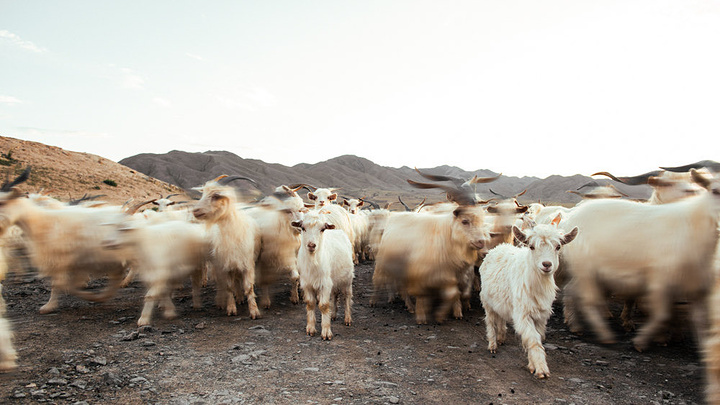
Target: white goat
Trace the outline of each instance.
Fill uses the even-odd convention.
[[[367,260],[366,252],[369,247],[370,227],[370,220],[366,211],[362,210],[362,206],[364,205],[364,199],[355,199],[353,198],[349,200],[343,199],[343,205],[348,210],[350,222],[353,230],[354,239],[353,243],[355,255],[354,259],[354,263],[357,264],[361,261]]]
[[[303,290],[307,313],[306,333],[312,337],[316,332],[315,319],[315,311],[316,303],[321,313],[321,335],[323,340],[332,340],[331,321],[337,314],[337,301],[339,293],[343,293],[345,300],[345,324],[349,326],[352,322],[352,281],[354,277],[353,254],[352,245],[347,235],[328,222],[329,218],[324,214],[313,211],[305,215],[304,220],[292,222],[293,226],[301,228],[301,247],[298,253],[298,265],[300,269],[300,284]]]
[[[261,240],[261,249],[255,267],[255,285],[260,288],[261,298],[261,306],[268,309],[271,305],[270,288],[280,280],[289,279],[291,283],[290,301],[295,304],[299,303],[298,287],[299,277],[297,266],[297,253],[300,246],[300,236],[298,230],[291,225],[292,221],[300,219],[299,213],[288,208],[284,209],[278,209],[263,204],[247,209],[246,213],[254,220],[257,225]]]
[[[163,316],[167,319],[176,318],[176,311],[171,299],[171,293],[174,286],[182,283],[190,277],[192,281],[193,308],[201,308],[200,291],[204,268],[210,252],[210,247],[205,227],[200,224],[195,224],[184,221],[169,221],[153,224],[148,223],[143,219],[129,219],[118,225],[113,233],[109,234],[103,242],[104,247],[108,249],[126,249],[135,271],[139,274],[147,289],[144,306],[137,326],[149,325],[155,305],[161,304],[164,310]]]
[[[552,306],[557,290],[553,275],[558,267],[560,248],[571,241],[578,235],[578,227],[573,228],[568,234],[564,234],[555,226],[560,219],[559,215],[553,225],[538,225],[524,233],[517,227],[513,226],[513,233],[521,246],[504,243],[489,251],[480,268],[482,288],[480,296],[486,314],[485,321],[489,352],[495,353],[499,344],[504,342],[506,334],[506,323],[512,320],[515,331],[522,339],[523,348],[528,352],[528,369],[540,379],[550,375],[542,342],[545,337],[546,325],[552,311]]]
[[[201,197],[193,211],[195,218],[205,222],[209,230],[211,245],[211,261],[217,284],[216,304],[225,309],[228,315],[237,315],[236,301],[242,300],[243,294],[247,299],[250,318],[255,319],[260,316],[254,291],[255,277],[255,263],[260,252],[261,238],[255,222],[243,211],[236,208],[237,198],[234,189],[226,185],[231,181],[244,178],[237,176],[230,177],[223,175],[204,184]]]
[[[31,261],[41,276],[51,278],[52,285],[50,297],[47,303],[39,309],[42,314],[56,310],[61,292],[66,290],[75,295],[91,301],[103,301],[113,296],[119,287],[125,270],[126,259],[119,254],[102,249],[100,243],[110,229],[102,224],[120,220],[124,214],[119,207],[88,208],[82,207],[73,207],[46,209],[38,206],[26,198],[22,198],[20,193],[6,183],[0,190],[0,235],[12,226],[17,225],[21,228],[26,238]],[[106,289],[100,293],[92,293],[79,289],[89,278],[107,275],[110,280]]]
[[[416,312],[416,321],[420,324],[427,323],[427,310],[432,299],[429,294],[439,292],[442,301],[436,312],[436,320],[443,321],[452,306],[456,318],[462,317],[459,283],[469,280],[479,252],[485,253],[490,234],[484,221],[485,213],[483,208],[475,204],[473,198],[460,190],[437,185],[411,182],[413,186],[424,188],[443,188],[459,204],[453,212],[433,214],[422,213],[400,213],[389,216],[380,244],[373,276],[374,292],[370,305],[375,305],[379,291],[385,288],[400,291],[404,297],[408,310]],[[417,305],[413,305],[410,296],[416,296]]]
[[[604,290],[624,298],[646,297],[650,313],[648,322],[641,328],[632,342],[638,351],[646,350],[650,341],[669,319],[671,306],[675,299],[682,297],[692,304],[693,319],[697,337],[702,342],[706,308],[705,300],[713,280],[712,262],[718,240],[718,212],[720,208],[720,182],[716,179],[709,180],[693,169],[691,173],[692,179],[708,191],[673,203],[659,205],[643,204],[621,200],[590,200],[575,208],[572,215],[564,222],[564,227],[577,226],[583,231],[575,242],[566,248],[563,255],[563,264],[571,279],[565,288],[565,318],[572,332],[580,329],[573,303],[578,299],[583,314],[603,343],[614,342],[613,335],[605,323],[600,310],[604,305]]]

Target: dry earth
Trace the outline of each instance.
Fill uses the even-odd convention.
[[[7,137],[0,137],[0,169],[3,179],[7,170],[17,174],[27,167],[32,167],[29,181],[18,186],[21,191],[36,192],[42,189],[51,196],[63,201],[80,198],[84,195],[104,195],[101,200],[113,204],[121,204],[131,198],[137,200],[145,200],[173,193],[183,193],[182,189],[143,174],[107,159],[92,154],[68,151],[61,148]],[[106,180],[114,182],[115,186],[105,183]]]
[[[19,354],[19,369],[0,375],[0,403],[117,403],[210,404],[221,403],[306,404],[463,403],[492,404],[604,404],[701,403],[703,399],[703,371],[697,352],[686,333],[665,347],[655,346],[643,354],[631,349],[630,336],[621,334],[621,343],[610,347],[598,345],[589,337],[574,337],[562,323],[559,306],[549,323],[546,346],[551,378],[537,381],[524,367],[528,361],[513,334],[495,356],[487,353],[481,306],[476,296],[465,319],[418,327],[399,301],[370,308],[372,264],[356,266],[354,325],[349,327],[333,322],[334,340],[327,342],[305,335],[305,307],[290,304],[287,290],[275,293],[273,305],[259,320],[249,320],[246,307],[242,307],[241,316],[229,317],[213,306],[214,290],[211,285],[203,290],[203,309],[192,310],[189,285],[177,291],[175,300],[181,318],[169,321],[156,317],[152,328],[136,329],[144,289],[138,281],[106,303],[94,304],[72,297],[63,298],[58,313],[39,316],[38,309],[49,297],[48,283],[29,274],[11,274],[5,282],[4,292]]]

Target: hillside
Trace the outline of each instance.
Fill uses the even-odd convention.
[[[50,195],[63,201],[79,198],[85,194],[92,195],[104,194],[101,200],[116,204],[122,204],[130,198],[137,200],[143,200],[173,193],[183,193],[180,188],[148,176],[142,173],[97,155],[67,151],[58,147],[6,137],[0,137],[0,168],[3,178],[10,172],[14,174],[19,173],[28,166],[32,168],[29,180],[19,186],[20,191],[37,192],[42,188]],[[114,182],[117,186],[112,186],[104,182],[106,180],[110,183]]]
[[[130,198],[139,199],[155,198],[161,194],[180,193],[185,189],[199,185],[222,174],[242,175],[254,179],[259,185],[259,193],[268,194],[279,184],[307,183],[315,186],[340,187],[339,193],[346,197],[366,197],[380,204],[397,201],[398,195],[409,204],[414,204],[427,197],[429,203],[446,199],[440,190],[418,190],[408,185],[406,179],[425,180],[410,167],[393,168],[378,165],[367,159],[351,155],[345,155],[313,164],[304,163],[290,167],[278,164],[271,164],[255,159],[246,159],[226,151],[209,151],[201,153],[174,151],[164,154],[141,154],[126,158],[117,163],[96,155],[64,150],[58,147],[6,137],[0,137],[0,168],[18,173],[28,166],[32,167],[31,179],[19,188],[24,191],[35,192],[41,189],[50,190],[50,195],[65,201],[88,195],[104,194],[103,200],[115,204],[121,204]],[[578,196],[567,193],[591,181],[590,177],[579,175],[568,177],[555,175],[545,178],[503,176],[495,182],[477,186],[477,193],[487,199],[494,197],[490,190],[503,195],[513,195],[528,190],[519,200],[525,203],[538,201],[571,205],[581,200]],[[477,175],[483,177],[496,176],[496,172],[488,170],[465,171],[454,166],[445,165],[422,170],[436,174],[467,178]],[[628,186],[615,184],[620,190],[634,198],[647,198],[650,194],[649,186]],[[249,183],[235,182],[238,187],[258,193]],[[601,184],[609,180],[596,179]]]
[[[425,181],[411,167],[405,166],[398,168],[380,166],[367,159],[351,155],[345,155],[313,164],[303,163],[290,167],[277,164],[269,164],[259,160],[246,159],[226,151],[210,151],[199,153],[172,151],[165,154],[141,154],[122,159],[120,163],[155,178],[186,188],[200,185],[207,180],[223,174],[248,176],[257,182],[262,193],[268,194],[279,184],[305,183],[320,187],[341,187],[340,194],[349,197],[368,197],[379,203],[396,201],[399,195],[408,203],[418,202],[426,196],[429,202],[440,201],[445,198],[441,191],[417,190],[408,185],[406,179]],[[568,177],[555,175],[547,178],[503,176],[493,183],[477,185],[477,193],[488,199],[494,196],[490,190],[503,195],[514,195],[528,189],[519,201],[526,202],[540,201],[572,205],[580,201],[580,197],[566,192],[588,183],[592,178],[580,175]],[[499,173],[488,170],[465,171],[454,166],[445,165],[432,168],[420,168],[430,173],[464,178],[470,178],[475,175],[483,177],[495,176]],[[648,186],[628,186],[615,184],[619,189],[634,198],[646,198],[651,194]],[[598,179],[598,183],[606,183],[610,181]]]

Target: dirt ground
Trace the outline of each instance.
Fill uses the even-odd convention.
[[[643,354],[631,348],[630,336],[619,333],[620,343],[610,347],[596,344],[590,336],[573,336],[563,324],[559,304],[549,323],[546,346],[551,378],[537,381],[525,368],[527,360],[511,328],[507,343],[494,355],[487,353],[482,309],[476,295],[463,320],[419,326],[399,301],[370,308],[372,264],[356,266],[353,326],[344,326],[341,320],[333,322],[334,339],[327,342],[305,335],[305,307],[290,304],[287,290],[275,293],[272,307],[258,320],[249,320],[246,306],[241,307],[240,316],[228,317],[214,306],[214,286],[203,289],[203,309],[192,309],[189,284],[174,295],[180,318],[164,321],[157,312],[152,327],[139,330],[136,325],[145,288],[137,281],[106,303],[96,304],[65,296],[57,313],[42,316],[37,311],[49,296],[48,283],[29,274],[11,274],[4,283],[4,295],[8,305],[8,316],[14,326],[19,369],[0,375],[0,403],[124,403],[203,404],[230,403],[277,404],[433,404],[437,403],[512,404],[678,404],[703,403],[703,369],[695,346],[687,333],[665,346],[655,346]]]

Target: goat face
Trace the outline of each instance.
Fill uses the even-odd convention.
[[[490,239],[489,229],[484,222],[484,211],[482,207],[478,206],[461,206],[453,211],[454,218],[453,219],[452,230],[453,238],[461,240],[468,244],[470,248],[478,250],[481,253],[487,253],[487,245]]]
[[[310,213],[302,220],[292,222],[293,226],[300,229],[301,233],[301,248],[306,249],[308,253],[313,254],[319,249],[322,243],[323,233],[327,230],[335,229],[335,225],[327,223],[323,215],[315,215],[314,213]]]
[[[513,231],[515,238],[519,241],[521,246],[524,246],[530,249],[530,255],[533,268],[542,274],[551,275],[557,270],[558,266],[560,249],[564,245],[574,240],[578,233],[578,227],[573,228],[569,233],[564,235],[553,225],[537,225],[536,227],[525,232],[514,226]]]
[[[204,189],[202,198],[197,203],[193,212],[194,217],[200,220],[212,222],[217,220],[229,214],[229,211],[234,209],[235,196],[231,193],[235,192],[230,188],[224,187],[222,188],[216,188]]]

